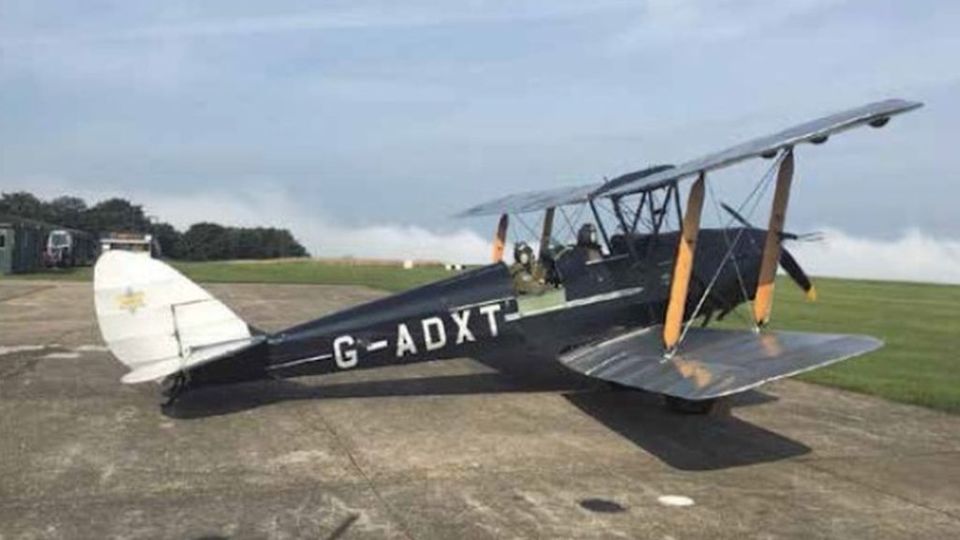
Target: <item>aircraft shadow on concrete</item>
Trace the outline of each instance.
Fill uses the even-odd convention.
[[[664,407],[659,396],[637,390],[617,388],[577,374],[546,358],[517,362],[517,357],[498,356],[477,359],[498,372],[460,375],[361,381],[329,384],[305,384],[288,380],[264,381],[237,385],[200,388],[186,392],[174,403],[164,408],[164,414],[177,419],[194,419],[233,413],[285,401],[381,397],[558,391],[573,405],[620,435],[674,468],[693,471],[712,470],[777,461],[806,454],[812,451],[808,446],[739,419],[733,414],[701,416],[679,414]],[[778,398],[758,391],[750,391],[733,398],[731,409],[770,403]]]

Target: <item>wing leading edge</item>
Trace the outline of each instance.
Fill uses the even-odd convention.
[[[595,192],[604,187],[610,187],[637,180],[660,172],[673,167],[673,165],[655,165],[645,169],[624,175],[612,181],[562,187],[544,190],[527,192],[509,195],[472,207],[460,213],[456,217],[469,217],[485,215],[514,214],[543,210],[547,208],[576,204],[587,202]]]
[[[821,143],[834,134],[865,125],[882,127],[892,116],[908,112],[921,107],[922,103],[896,99],[889,99],[846,110],[793,126],[773,134],[753,139],[721,151],[686,162],[680,166],[632,181],[620,183],[615,179],[596,190],[591,197],[606,197],[627,194],[657,188],[692,175],[729,166],[748,159],[775,154],[779,150],[804,142]]]
[[[691,400],[706,400],[745,391],[765,383],[821,367],[872,351],[882,346],[882,341],[869,336],[781,331],[726,330],[691,327],[677,354],[664,360],[660,327],[656,326],[626,333],[617,337],[582,347],[560,356],[560,361],[569,368],[588,376],[644,390]]]
[[[486,215],[509,214],[515,214],[542,210],[546,208],[586,202],[591,194],[602,186],[602,182],[584,185],[563,187],[537,191],[533,191],[509,195],[472,207],[458,214],[457,217],[469,217]]]

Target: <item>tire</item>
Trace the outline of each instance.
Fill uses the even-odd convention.
[[[664,401],[668,409],[674,412],[687,415],[722,415],[728,413],[730,409],[728,400],[722,398],[718,398],[703,400],[690,400],[672,396],[664,395]]]

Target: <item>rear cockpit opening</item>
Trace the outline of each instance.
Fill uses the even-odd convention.
[[[517,297],[520,313],[526,313],[548,309],[564,304],[568,300],[564,272],[580,274],[584,265],[600,262],[613,255],[604,251],[599,241],[596,227],[591,223],[584,223],[578,230],[573,243],[564,244],[549,238],[539,248],[539,254],[527,242],[519,241],[514,244],[513,262],[510,266],[510,271],[513,289]]]
[[[521,241],[514,244],[513,262],[510,266],[510,272],[512,283],[512,287],[517,298],[518,308],[522,314],[549,308],[563,304],[566,300],[561,277],[557,269],[556,258],[561,255],[566,248],[561,245],[547,246],[540,250],[540,254],[537,258],[532,247],[525,242]]]

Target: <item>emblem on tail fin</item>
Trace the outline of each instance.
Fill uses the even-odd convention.
[[[128,287],[123,294],[116,296],[116,303],[118,307],[124,310],[128,310],[131,314],[135,314],[137,310],[145,306],[144,293],[143,291],[134,291],[132,288]]]
[[[94,295],[98,324],[104,341],[116,358],[132,370],[122,380],[128,383],[155,380],[205,364],[258,343],[261,339],[251,335],[249,327],[230,309],[171,267],[159,260],[120,250],[111,250],[101,256],[94,269]],[[151,299],[150,303],[145,302],[148,293]]]

